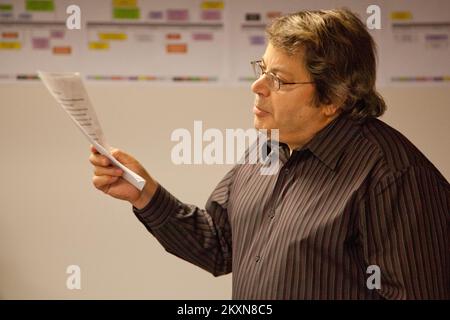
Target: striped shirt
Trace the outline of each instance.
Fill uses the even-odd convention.
[[[133,208],[137,217],[165,248],[169,252],[198,266],[217,276],[232,272],[232,299],[450,299],[450,185],[435,167],[410,141],[397,131],[378,119],[354,120],[343,114],[318,133],[307,144],[290,154],[287,145],[279,143],[280,169],[276,175],[260,175],[261,164],[240,164],[233,167],[220,182],[210,196],[204,210],[182,202],[160,185],[147,206],[140,210]]]

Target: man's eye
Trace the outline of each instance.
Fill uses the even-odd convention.
[[[283,84],[287,82],[289,81],[286,81],[278,76],[279,75],[274,75],[277,77],[281,84]]]

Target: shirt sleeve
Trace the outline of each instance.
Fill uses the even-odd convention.
[[[400,173],[394,174],[384,179],[369,191],[362,204],[359,225],[361,236],[364,258],[366,267],[373,265],[378,266],[381,274],[381,288],[377,291],[385,299],[450,299],[450,187],[447,181],[437,172],[426,167],[409,167]]]
[[[236,168],[236,165],[220,182],[210,196],[206,204],[206,209],[201,209],[193,205],[183,203],[176,198],[163,187],[159,185],[156,192],[147,206],[140,210],[133,207],[134,213],[147,229],[162,245],[167,251],[206,270],[216,276],[231,273],[232,258],[231,251],[232,245],[231,230],[228,218],[227,207],[230,190]]]

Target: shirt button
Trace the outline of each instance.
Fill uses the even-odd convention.
[[[275,209],[270,209],[269,214],[269,218],[272,219],[274,218],[275,214]]]
[[[255,258],[255,261],[258,262],[259,262],[261,258],[258,254]]]

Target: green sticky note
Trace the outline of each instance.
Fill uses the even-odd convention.
[[[53,12],[54,10],[54,1],[52,0],[26,0],[26,10],[29,11],[38,11]]]
[[[0,11],[12,11],[13,6],[11,5],[13,4],[0,4]]]
[[[139,8],[123,8],[116,7],[113,11],[113,18],[116,19],[139,19],[140,17],[140,12]]]

